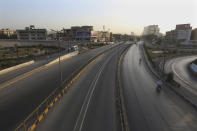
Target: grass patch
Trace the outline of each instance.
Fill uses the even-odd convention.
[[[100,43],[98,44],[82,44],[81,46],[85,47],[89,49],[93,49],[98,48],[105,45],[106,44]]]
[[[25,46],[17,47],[19,46],[11,47],[8,48],[8,47],[0,49],[0,70],[14,66],[28,61],[34,59],[36,57],[38,57],[51,54],[57,53],[59,50],[59,48],[58,47],[54,47],[48,46],[39,45],[37,46]],[[62,52],[64,49],[61,48]]]
[[[25,62],[27,61],[21,59],[19,60],[10,60],[4,61],[0,61],[0,70],[14,66]]]

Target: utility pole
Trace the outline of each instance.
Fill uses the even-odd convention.
[[[58,36],[58,40],[59,52],[59,63],[60,77],[60,87],[62,87],[62,80],[63,82],[62,78],[63,80],[62,75],[61,62],[61,54],[60,41],[60,35],[59,37],[60,33]]]
[[[60,31],[56,31],[51,29],[52,31],[56,32],[58,39],[58,46],[59,50],[58,48],[59,56],[58,55],[59,60],[59,65],[60,79],[60,87],[62,87],[62,84],[63,80],[62,75],[61,62],[61,54],[60,41]]]
[[[163,69],[162,70],[164,75],[165,67],[165,43],[163,43]]]

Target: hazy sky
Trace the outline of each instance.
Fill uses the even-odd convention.
[[[106,29],[109,29],[113,32],[118,33],[129,33],[132,31],[138,34],[142,32],[144,26],[152,24],[158,24],[162,32],[172,29],[174,29],[176,24],[186,23],[190,23],[192,27],[197,28],[197,0],[0,0],[0,28],[7,28],[16,29],[23,28],[31,24],[35,25],[37,27],[42,28],[53,29],[70,28],[70,26],[79,25],[93,25],[95,30],[102,30],[103,25],[105,25]]]

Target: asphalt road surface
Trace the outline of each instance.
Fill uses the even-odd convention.
[[[116,100],[115,90],[116,88],[116,75],[118,58],[120,54],[128,45],[124,45],[107,53],[103,56],[99,58],[93,63],[91,67],[89,67],[83,75],[72,85],[67,94],[64,95],[60,102],[56,104],[54,108],[50,111],[48,115],[39,126],[37,129],[39,131],[55,131],[53,130],[64,131],[66,130],[71,131],[120,131],[119,113],[117,113],[116,104],[115,100]]]
[[[197,131],[197,111],[189,104],[179,97],[173,92],[169,89],[164,87],[162,91],[159,94],[156,90],[156,80],[148,70],[147,65],[146,67],[145,63],[143,59],[141,65],[139,62],[139,58],[142,58],[140,49],[138,45],[133,45],[128,51],[125,56],[122,63],[121,68],[121,73],[123,93],[124,100],[126,113],[129,127],[129,130],[134,131]]]
[[[179,57],[172,59],[168,60],[165,65],[165,70],[166,72],[170,72],[170,71],[174,72],[175,79],[178,83],[183,84],[183,87],[185,87],[190,90],[197,95],[197,80],[196,75],[195,77],[189,69],[188,70],[189,63],[196,59],[197,59],[197,56],[187,56],[183,57]]]
[[[0,89],[0,130],[2,131],[6,131],[14,129],[23,120],[56,88],[61,85],[60,84],[60,79],[59,66],[58,64],[54,64],[48,68],[43,69],[33,74],[2,89]],[[63,80],[64,80],[80,67],[88,62],[88,60],[103,52],[108,49],[116,45],[110,45],[108,46],[107,46],[95,49],[83,54],[81,54],[65,61],[63,61],[61,65],[62,67]]]

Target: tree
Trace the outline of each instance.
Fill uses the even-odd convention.
[[[0,39],[9,39],[8,35],[2,34],[0,34]]]
[[[16,34],[10,35],[9,39],[10,38],[11,39],[17,39],[17,35]]]
[[[173,72],[169,72],[167,75],[166,80],[168,82],[172,82],[173,78]]]

